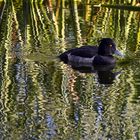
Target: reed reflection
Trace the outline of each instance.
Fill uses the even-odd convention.
[[[122,136],[122,139],[130,139],[129,134],[132,140],[135,132],[139,127],[139,85],[140,78],[139,68],[137,64],[130,66],[120,77],[118,82],[114,80],[122,71],[114,71],[115,65],[102,66],[100,67],[89,65],[74,64],[68,63],[71,67],[79,72],[78,73],[63,67],[60,68],[58,63],[51,59],[68,49],[77,45],[88,44],[92,44],[96,43],[98,39],[105,37],[114,38],[119,49],[126,53],[130,51],[134,53],[139,51],[140,34],[139,23],[140,19],[139,12],[131,11],[130,6],[124,11],[111,8],[102,8],[108,6],[95,7],[96,1],[91,6],[91,1],[67,1],[63,0],[51,1],[41,0],[34,2],[30,0],[18,1],[6,1],[2,0],[0,3],[0,34],[1,38],[0,42],[0,75],[1,79],[0,86],[1,90],[0,103],[0,107],[1,123],[0,128],[1,134],[0,139],[75,139],[83,139],[83,134],[85,139],[92,139],[104,133],[104,138],[97,137],[105,140],[108,133],[115,139],[119,139],[118,136]],[[106,123],[106,129],[100,129],[102,120]],[[94,76],[98,81],[97,86],[93,79]],[[93,132],[98,126],[98,132]],[[122,134],[122,129],[127,132]],[[91,73],[89,74],[78,74],[80,73]],[[134,6],[137,1],[133,1]],[[131,8],[137,8],[133,6]]]

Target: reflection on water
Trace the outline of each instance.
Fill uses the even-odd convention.
[[[139,127],[140,123],[140,107],[139,103],[140,93],[139,83],[140,79],[139,57],[140,37],[140,16],[139,11],[134,11],[94,7],[93,5],[84,5],[80,2],[68,2],[58,0],[56,3],[50,1],[42,4],[32,3],[30,1],[18,2],[11,1],[6,3],[0,2],[1,15],[0,24],[0,83],[0,140],[15,139],[32,139],[36,140],[57,139],[89,139],[140,139],[140,133]],[[119,49],[127,56],[123,61],[119,60],[115,67],[103,68],[84,67],[83,69],[74,66],[66,65],[59,61],[56,56],[68,49],[76,47],[86,44],[97,44],[98,40],[103,37],[107,37],[114,38]]]
[[[109,65],[94,66],[91,64],[85,64],[72,62],[68,62],[68,66],[69,64],[71,68],[80,72],[81,73],[92,73],[96,75],[97,75],[99,84],[109,85],[114,83],[113,82],[117,76],[121,74],[121,70],[117,72],[113,72],[114,67],[115,69],[115,64]]]

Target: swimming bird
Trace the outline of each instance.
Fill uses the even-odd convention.
[[[67,51],[63,53],[59,56],[60,60],[64,62],[65,63],[75,63],[83,65],[106,65],[115,64],[116,61],[114,57],[112,56],[115,54],[122,57],[124,56],[120,51],[116,49],[116,45],[112,38],[102,38],[98,47],[94,46],[86,45],[87,46],[82,46],[79,48],[74,48]]]

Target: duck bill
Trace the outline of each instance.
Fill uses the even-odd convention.
[[[118,50],[116,50],[114,54],[120,56],[120,57],[124,57],[124,54],[122,53]]]

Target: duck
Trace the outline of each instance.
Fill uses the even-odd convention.
[[[74,64],[87,66],[85,65],[111,65],[116,63],[116,59],[114,58],[114,54],[120,56],[120,57],[124,57],[124,56],[116,47],[116,45],[113,39],[109,38],[103,38],[99,41],[99,45],[98,47],[96,46],[87,45],[79,47],[80,48],[75,48],[68,50],[63,53],[59,55],[59,59],[65,63],[67,64],[70,63],[71,65]]]

